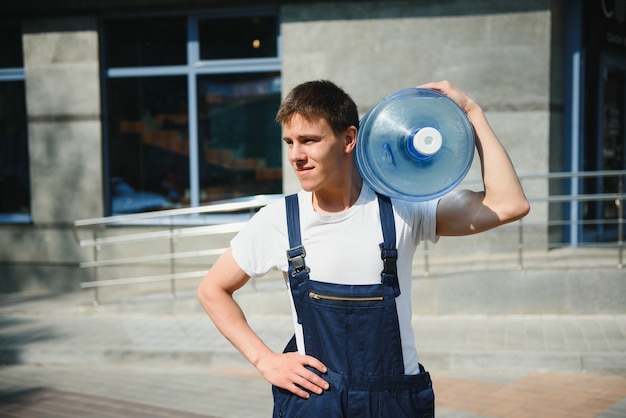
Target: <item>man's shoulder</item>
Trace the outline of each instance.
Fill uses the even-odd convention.
[[[414,214],[420,214],[424,215],[432,212],[436,212],[436,208],[440,199],[428,200],[414,201],[403,199],[391,198],[392,204],[397,213]]]
[[[270,216],[275,216],[279,212],[285,212],[285,202],[287,195],[284,195],[279,198],[273,200],[263,207],[258,211],[257,215]]]

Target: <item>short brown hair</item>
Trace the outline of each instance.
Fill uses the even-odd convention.
[[[359,118],[356,104],[346,92],[331,81],[325,80],[317,80],[303,83],[293,88],[284,99],[276,115],[276,122],[282,125],[288,122],[295,113],[299,114],[307,118],[316,116],[325,118],[334,133],[338,135],[351,126],[359,127]]]

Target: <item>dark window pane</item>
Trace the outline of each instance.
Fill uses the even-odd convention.
[[[112,214],[132,213],[169,208],[187,204],[189,177],[188,109],[186,77],[157,77],[112,79],[108,80],[109,143],[110,195],[111,209]]]
[[[105,44],[108,67],[160,66],[169,65],[184,65],[186,61],[186,44],[187,40],[186,19],[182,17],[165,17],[167,18],[135,19],[126,19],[110,20],[106,22],[105,31]]]
[[[203,202],[249,195],[262,194],[281,193],[282,187],[281,145],[280,127],[273,121],[280,102],[280,74],[276,72],[270,73],[250,74],[210,75],[198,77],[198,102],[199,156],[201,198]]]
[[[0,82],[0,214],[30,214],[30,189],[29,166],[24,81],[13,81],[11,82]]]
[[[598,114],[595,106],[590,106],[590,126],[601,134],[591,136],[592,139],[585,144],[585,163],[584,168],[589,171],[618,170],[626,170],[626,67],[617,67],[607,66],[603,72],[604,91],[602,97],[603,101],[599,105],[602,118],[596,122],[600,126],[595,128],[592,116]],[[584,220],[592,221],[583,227],[585,239],[592,241],[615,241],[618,237],[618,221],[620,217],[619,208],[613,201],[582,202]],[[626,183],[616,176],[588,178],[583,184],[585,194],[605,193],[609,194],[626,192]],[[599,219],[601,224],[595,224]]]
[[[22,37],[21,28],[18,26],[0,26],[0,68],[19,68],[23,67],[22,48]]]
[[[200,57],[203,60],[272,57],[277,57],[277,39],[278,33],[277,18],[273,16],[262,16],[258,17],[239,17],[206,19],[199,21]]]

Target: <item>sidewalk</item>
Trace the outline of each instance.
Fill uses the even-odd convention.
[[[0,360],[5,366],[0,369],[0,416],[44,416],[36,412],[61,410],[55,416],[143,416],[268,417],[271,410],[270,387],[227,342],[198,308],[191,292],[172,302],[165,296],[149,309],[116,309],[114,305],[91,307],[87,293],[79,293],[54,297],[31,295],[0,298]],[[415,316],[414,326],[420,359],[433,374],[437,401],[437,417],[626,417],[626,315],[534,315],[500,316],[456,315],[452,316]],[[252,326],[273,350],[281,350],[291,334],[292,324],[289,315],[249,316]]]

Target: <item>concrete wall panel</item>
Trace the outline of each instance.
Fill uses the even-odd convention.
[[[284,93],[299,82],[323,78],[331,79],[344,88],[358,104],[360,113],[364,114],[382,98],[393,91],[433,80],[448,79],[467,91],[489,114],[490,120],[495,119],[496,132],[501,136],[520,172],[546,172],[548,167],[551,40],[551,16],[549,10],[537,10],[537,4],[529,4],[528,12],[506,13],[467,13],[460,9],[440,7],[412,2],[391,2],[387,8],[374,1],[356,4],[287,6],[283,8],[282,40]],[[298,183],[285,163],[284,192],[297,191]],[[506,138],[516,132],[511,141]]]
[[[29,121],[29,145],[31,180],[32,217],[35,224],[70,223],[77,219],[99,216],[103,214],[101,110],[97,20],[93,18],[66,18],[62,19],[34,20],[24,22],[23,44],[27,110]]]
[[[98,216],[103,213],[102,202],[102,182],[101,127],[99,121],[86,121],[84,122],[52,122],[30,123],[29,136],[29,149],[31,165],[32,201],[32,215],[35,223],[71,223],[75,220]]]

